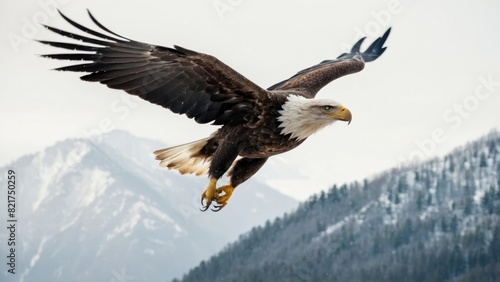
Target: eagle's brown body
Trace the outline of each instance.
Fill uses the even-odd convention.
[[[68,23],[89,35],[85,36],[46,26],[50,31],[80,41],[76,43],[45,41],[39,42],[61,48],[79,51],[63,54],[50,54],[43,57],[89,62],[57,69],[62,70],[90,73],[81,77],[85,81],[96,81],[115,89],[120,89],[179,114],[183,114],[199,123],[211,123],[223,126],[209,137],[191,143],[156,151],[156,156],[162,166],[180,171],[181,173],[208,174],[211,182],[201,197],[206,210],[213,200],[217,202],[216,210],[225,206],[234,188],[256,173],[269,157],[288,151],[298,146],[312,133],[336,120],[350,121],[351,115],[349,111],[334,101],[313,99],[321,88],[336,78],[362,70],[365,63],[376,59],[386,50],[383,45],[389,35],[389,30],[368,47],[365,52],[360,52],[360,46],[364,39],[359,40],[349,53],[343,54],[335,60],[328,60],[299,72],[294,76],[267,89],[263,89],[214,57],[177,46],[171,48],[153,45],[128,39],[108,30],[89,13],[92,20],[102,31],[98,32],[85,27],[62,15]],[[230,184],[216,189],[216,181],[228,171],[231,176]]]
[[[290,134],[282,134],[279,127],[280,123],[277,119],[279,115],[278,111],[286,100],[286,96],[279,96],[279,99],[274,99],[268,104],[264,106],[269,109],[262,112],[262,116],[254,123],[244,123],[232,126],[228,125],[221,126],[209,140],[207,145],[199,152],[212,160],[208,174],[218,179],[228,170],[238,156],[243,158],[235,163],[231,173],[231,182],[234,187],[240,184],[249,178],[266,162],[269,157],[286,152],[295,148],[302,143],[305,139],[299,140],[295,138],[290,138]]]

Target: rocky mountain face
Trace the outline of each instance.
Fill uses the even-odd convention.
[[[182,176],[159,167],[152,153],[156,149],[168,147],[160,142],[136,137],[122,131],[116,131],[98,138],[66,140],[35,154],[25,156],[0,170],[0,175],[6,179],[8,170],[14,170],[17,176],[16,199],[16,216],[18,220],[16,234],[16,276],[3,272],[0,276],[19,281],[167,281],[180,276],[203,259],[207,259],[243,233],[298,206],[296,201],[275,191],[256,178],[239,187],[231,199],[230,204],[218,213],[200,211],[200,196],[208,182],[205,177]],[[7,210],[5,189],[1,189],[1,210]],[[1,236],[0,246],[4,255],[7,250],[7,236]]]
[[[209,260],[204,261],[180,280],[184,282],[197,281],[409,281],[500,281],[500,133],[493,132],[483,138],[453,151],[448,155],[425,162],[392,169],[372,179],[340,186],[334,185],[329,191],[315,195],[301,205],[297,210],[251,230]]]

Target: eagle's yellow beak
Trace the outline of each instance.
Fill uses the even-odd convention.
[[[346,108],[342,106],[339,106],[337,110],[335,112],[329,113],[327,115],[335,119],[343,121],[347,121],[349,125],[352,119],[352,115],[350,111]]]

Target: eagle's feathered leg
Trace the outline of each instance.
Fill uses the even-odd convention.
[[[231,196],[235,188],[247,180],[257,172],[264,164],[268,158],[242,158],[235,163],[232,169],[229,173],[230,179],[230,184],[228,185],[222,186],[216,189],[218,193],[218,197],[216,201],[218,205],[214,205],[213,211],[218,211],[228,204],[227,202]]]
[[[218,211],[227,204],[227,200],[231,195],[233,189],[224,188],[225,186],[216,189],[216,183],[218,179],[222,177],[231,166],[241,151],[243,147],[242,143],[234,143],[231,141],[225,141],[225,144],[218,144],[211,161],[209,171],[209,184],[201,196],[202,211],[206,211],[214,200],[218,205],[214,205],[215,209],[211,209],[214,211]],[[218,195],[224,191],[225,195]]]
[[[247,180],[255,174],[264,164],[268,158],[242,158],[237,161],[232,169],[229,173],[231,184],[235,187],[241,184]]]

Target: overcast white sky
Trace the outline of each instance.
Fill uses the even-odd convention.
[[[263,0],[167,1],[90,1],[68,0],[13,1],[1,0],[0,18],[1,46],[0,165],[5,165],[25,154],[35,152],[69,137],[83,137],[98,130],[125,129],[136,135],[161,140],[173,145],[187,142],[207,136],[217,128],[207,125],[201,125],[149,103],[132,99],[123,92],[109,89],[99,84],[79,81],[79,74],[48,71],[66,63],[39,58],[35,55],[59,51],[37,43],[31,39],[60,39],[41,27],[38,22],[72,30],[54,11],[56,6],[68,16],[86,25],[92,25],[84,9],[90,9],[102,23],[119,34],[141,41],[166,46],[177,45],[214,55],[264,88],[324,59],[335,58],[361,36],[368,35],[370,41],[391,26],[393,30],[388,40],[386,53],[359,73],[335,81],[321,91],[318,97],[335,99],[353,111],[353,123],[338,123],[316,134],[295,150],[280,156],[293,171],[299,170],[303,176],[300,180],[276,179],[270,182],[278,189],[300,199],[336,183],[362,179],[409,160],[417,160],[443,154],[500,126],[500,16],[500,1],[409,1],[405,0],[355,1],[267,1]]]

